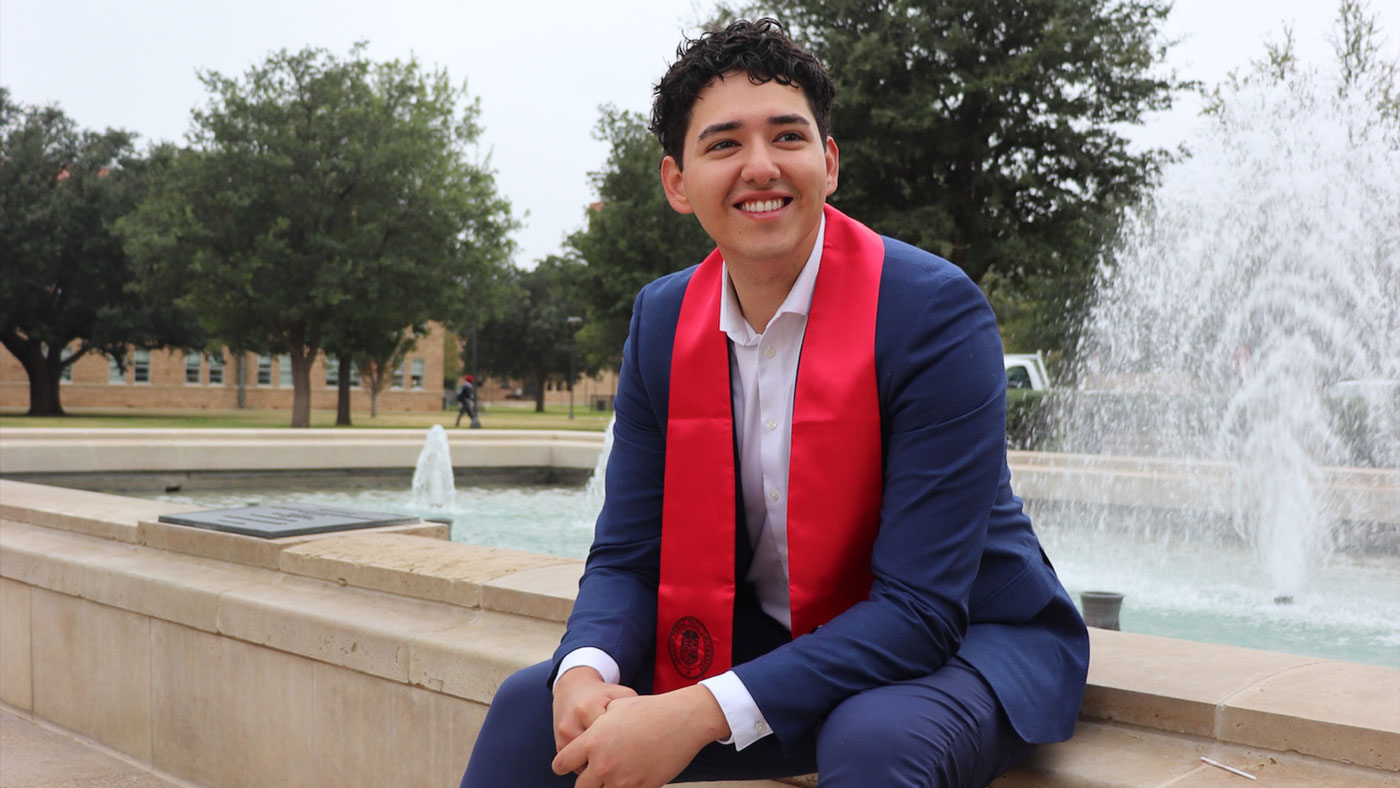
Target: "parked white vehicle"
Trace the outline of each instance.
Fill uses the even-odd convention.
[[[1008,389],[1027,389],[1041,391],[1051,388],[1043,352],[1038,351],[1034,354],[1004,354],[1004,361]]]

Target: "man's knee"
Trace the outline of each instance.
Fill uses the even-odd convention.
[[[545,786],[572,785],[571,781],[553,775],[550,766],[554,753],[552,726],[552,696],[547,683],[551,663],[543,663],[517,671],[505,680],[495,694],[478,737],[461,784],[463,788],[495,788],[499,786]]]
[[[541,709],[552,717],[552,697],[547,681],[552,665],[546,662],[523,668],[510,675],[500,686],[492,698],[491,706],[512,709]]]
[[[818,739],[818,765],[824,784],[847,785],[982,787],[1025,755],[1029,748],[1014,732],[989,687],[966,663],[956,663],[925,679],[881,687],[851,697],[836,708],[822,726]]]
[[[886,693],[865,692],[848,699],[835,709],[823,724],[818,737],[818,768],[824,779],[840,774],[864,775],[875,781],[868,784],[893,785],[904,784],[877,780],[877,776],[926,771],[924,762],[938,759],[937,752],[946,749],[946,741],[939,741],[921,726],[913,725],[889,703],[896,699],[883,697]]]

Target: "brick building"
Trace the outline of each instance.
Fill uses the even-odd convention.
[[[234,354],[225,349],[217,353],[187,353],[177,350],[133,351],[123,372],[106,356],[89,353],[70,366],[62,381],[60,397],[63,407],[205,408],[229,409],[238,407],[238,365]],[[443,406],[444,340],[442,327],[432,323],[430,334],[420,339],[378,398],[378,409],[392,411],[440,410]],[[261,409],[292,409],[293,389],[290,360],[286,355],[246,353],[243,366],[245,407]],[[29,406],[28,377],[18,360],[8,350],[0,354],[0,407],[25,408]],[[311,407],[315,410],[336,408],[339,364],[319,354],[311,369]],[[352,369],[351,408],[357,411],[368,411],[370,396]]]
[[[66,408],[169,408],[230,409],[238,407],[237,361],[234,354],[227,350],[211,354],[188,354],[178,350],[133,351],[122,374],[108,357],[89,353],[70,366],[61,384],[61,404]],[[434,322],[379,397],[378,406],[381,411],[423,411],[444,409],[444,378],[460,367],[460,354],[445,358],[446,339],[443,328]],[[293,396],[290,360],[284,355],[244,354],[244,401],[247,408],[291,410]],[[26,409],[29,405],[28,377],[18,360],[6,350],[0,353],[0,407]],[[586,410],[610,410],[616,387],[616,372],[607,371],[594,378],[584,377],[574,387],[575,408]],[[525,406],[534,402],[534,394],[520,382],[486,378],[478,388],[478,399],[484,404]],[[311,408],[332,409],[336,408],[338,364],[328,366],[323,354],[314,361],[311,372]],[[369,411],[369,394],[352,370],[351,410]],[[546,403],[561,406],[569,403],[569,391],[560,384],[546,385]]]

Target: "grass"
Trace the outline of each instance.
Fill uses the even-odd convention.
[[[29,417],[22,409],[0,408],[0,427],[96,429],[115,428],[179,428],[192,429],[225,428],[265,429],[290,428],[290,411],[281,409],[218,410],[214,409],[68,408],[65,417]],[[521,406],[497,404],[483,407],[480,416],[484,429],[520,429],[604,431],[611,414],[575,408],[575,419],[568,419],[568,406],[547,406],[545,413],[535,413],[532,404]],[[311,428],[342,429],[375,428],[426,429],[437,423],[452,430],[457,411],[382,411],[373,419],[367,412],[351,412],[353,427],[334,427],[335,412],[331,410],[312,410]],[[464,416],[462,429],[466,429],[467,421]]]

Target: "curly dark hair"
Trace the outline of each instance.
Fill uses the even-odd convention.
[[[742,70],[755,85],[775,81],[782,85],[795,85],[803,90],[823,141],[828,136],[835,87],[824,66],[812,55],[793,42],[776,19],[766,17],[755,21],[740,20],[732,23],[723,30],[707,32],[695,39],[686,38],[676,49],[677,59],[654,88],[654,101],[649,129],[659,140],[664,152],[681,165],[686,133],[693,107],[700,93],[715,79]]]

